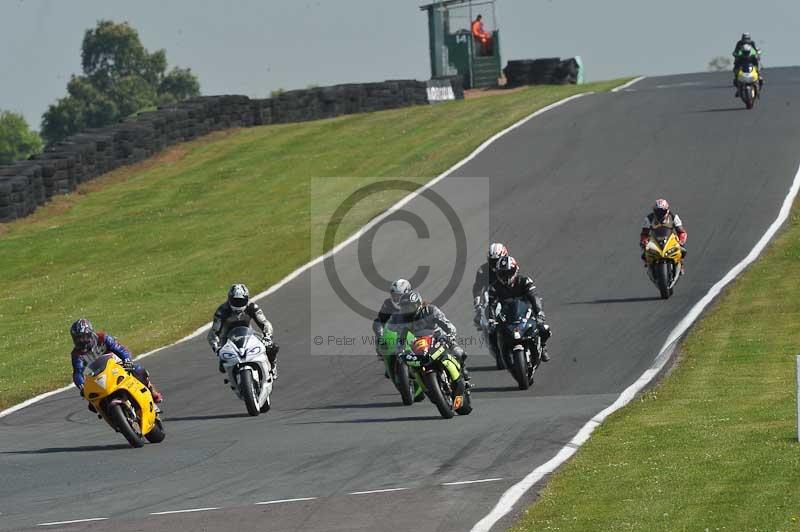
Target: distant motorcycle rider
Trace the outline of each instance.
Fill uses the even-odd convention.
[[[375,337],[375,347],[378,357],[382,359],[382,353],[380,349],[380,341],[383,335],[383,331],[386,324],[393,315],[399,311],[399,301],[403,294],[409,293],[413,290],[409,281],[401,278],[393,282],[390,288],[390,297],[384,300],[372,325],[372,329]]]
[[[241,326],[250,326],[251,320],[256,322],[262,333],[268,359],[270,363],[273,379],[277,379],[277,370],[276,359],[279,348],[273,341],[273,327],[259,306],[249,300],[249,289],[243,284],[234,284],[229,288],[227,301],[219,306],[214,314],[212,326],[208,334],[207,339],[213,351],[217,353],[227,340],[227,334],[231,329]],[[220,361],[220,372],[225,372]]]
[[[737,98],[738,92],[737,73],[740,67],[747,63],[753,63],[759,71],[759,83],[763,86],[763,73],[760,64],[760,56],[761,52],[756,45],[749,33],[743,33],[741,38],[736,44],[733,52],[734,62],[733,70],[734,78],[734,84],[737,88]]]
[[[449,351],[460,360],[464,379],[469,382],[470,376],[465,363],[467,356],[464,350],[457,342],[457,329],[437,306],[424,301],[420,293],[416,291],[411,291],[402,295],[398,303],[399,311],[392,316],[387,324],[388,327],[401,333],[400,338],[404,337],[403,332],[407,330],[416,336],[423,332],[432,332],[438,338],[446,343]]]
[[[688,235],[678,214],[671,211],[670,206],[666,199],[660,198],[654,203],[652,212],[647,215],[643,224],[640,235],[640,246],[643,250],[641,258],[645,261],[644,249],[647,245],[649,240],[651,231],[660,227],[665,227],[674,230],[678,237],[683,257],[686,257],[687,251],[685,246]],[[682,273],[684,273],[683,264],[682,262]]]
[[[475,314],[473,320],[477,328],[480,328],[480,321],[483,305],[482,297],[490,285],[496,280],[495,269],[498,261],[503,257],[508,256],[508,251],[506,246],[501,243],[491,243],[488,249],[487,260],[477,271],[472,289]]]
[[[536,286],[531,278],[520,274],[518,262],[512,256],[506,256],[499,260],[496,267],[496,281],[489,287],[487,313],[494,319],[493,313],[497,302],[508,299],[524,298],[530,303],[537,322],[542,345],[542,361],[547,362],[551,360],[546,345],[552,334],[549,326],[546,322],[546,316],[543,310],[542,299],[538,294]]]
[[[115,354],[122,362],[122,366],[149,389],[155,403],[161,403],[163,399],[162,395],[155,387],[149,378],[149,374],[141,365],[134,362],[131,352],[123,345],[117,341],[115,337],[103,331],[95,332],[94,327],[88,319],[80,318],[71,325],[70,332],[74,346],[71,353],[71,358],[73,370],[73,381],[83,398],[84,377],[83,372],[86,366],[90,364],[100,356],[108,354]],[[94,411],[90,403],[89,408]]]

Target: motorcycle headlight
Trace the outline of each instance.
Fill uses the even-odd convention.
[[[255,355],[259,353],[264,349],[260,346],[254,346],[247,350],[244,354],[244,356],[245,356]]]

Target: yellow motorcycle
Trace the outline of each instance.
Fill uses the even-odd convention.
[[[648,275],[650,279],[658,288],[662,299],[667,299],[673,294],[673,290],[682,273],[683,254],[677,234],[673,229],[665,227],[659,227],[652,230],[644,252]]]
[[[113,354],[107,354],[99,357],[88,365],[84,371],[84,387],[81,395],[89,402],[99,418],[103,419],[116,431],[121,433],[132,447],[142,447],[146,440],[152,443],[160,443],[165,437],[165,432],[159,409],[156,405],[148,387],[127,371],[121,364],[121,360]]]
[[[759,69],[754,64],[745,64],[737,70],[736,79],[740,97],[745,104],[747,109],[753,109],[756,98],[760,98],[761,81]]]

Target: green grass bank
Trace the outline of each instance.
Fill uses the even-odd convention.
[[[757,262],[732,283],[707,315],[693,328],[683,344],[678,365],[660,385],[608,418],[570,462],[551,477],[536,503],[527,509],[513,531],[773,531],[800,530],[800,446],[797,442],[795,386],[795,356],[800,347],[800,202],[795,203],[790,221]]]

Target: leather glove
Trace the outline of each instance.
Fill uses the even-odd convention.
[[[125,370],[129,372],[133,372],[135,364],[134,363],[132,359],[125,359],[127,360],[123,360],[122,365]]]

